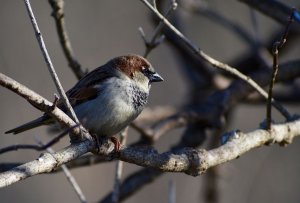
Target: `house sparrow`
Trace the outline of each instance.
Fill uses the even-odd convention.
[[[105,65],[101,66],[90,72],[77,82],[73,88],[66,92],[66,94],[81,124],[92,134],[99,136],[106,136],[110,137],[118,133],[133,121],[141,112],[147,102],[152,81],[157,82],[163,81],[162,77],[156,73],[150,63],[143,57],[136,55],[125,55],[110,60]],[[45,113],[44,115],[30,122],[10,130],[4,133],[10,133],[17,134],[30,129],[43,125],[54,124],[55,120]],[[68,112],[60,99],[56,105],[65,112]],[[115,144],[117,143],[112,139]]]

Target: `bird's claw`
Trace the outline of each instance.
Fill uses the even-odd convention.
[[[121,145],[119,141],[116,137],[112,136],[111,138],[110,136],[110,140],[114,143],[114,149],[115,153],[121,152],[120,151],[120,147]]]

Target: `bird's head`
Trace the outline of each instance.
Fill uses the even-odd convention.
[[[157,73],[155,71],[151,64],[146,59],[141,56],[137,55],[127,55],[123,56],[117,57],[112,60],[116,68],[122,73],[129,79],[134,81],[139,87],[147,91],[148,92],[152,82],[158,82],[163,81],[163,78]]]

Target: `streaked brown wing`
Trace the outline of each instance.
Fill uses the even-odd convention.
[[[107,64],[104,65],[90,72],[82,78],[75,84],[73,88],[66,92],[71,104],[73,107],[79,104],[88,100],[94,99],[99,93],[99,87],[104,81],[110,79],[108,78],[114,77],[113,69]],[[58,105],[61,109],[64,109],[64,105],[63,105],[61,100],[59,100]]]
[[[97,97],[98,92],[98,88],[92,87],[93,86],[89,87],[85,87],[78,89],[71,89],[74,91],[67,92],[67,95],[72,106],[75,106],[85,101],[90,100],[91,100]]]

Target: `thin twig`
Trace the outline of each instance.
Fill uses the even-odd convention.
[[[67,166],[64,164],[62,164],[61,167],[69,182],[77,195],[82,203],[87,203],[86,197],[85,197],[76,180],[69,170]],[[38,137],[35,137],[36,142],[38,143],[41,148],[46,148],[47,150],[50,154],[54,154],[55,152],[51,147],[47,147]]]
[[[154,8],[147,0],[139,0],[141,1],[170,29],[197,55],[210,64],[215,67],[226,71],[236,76],[246,82],[262,95],[263,97],[267,99],[268,97],[268,93],[262,88],[253,80],[236,69],[211,57],[204,52],[199,48],[190,40],[186,37],[177,29],[162,15],[161,15],[159,11],[155,9]],[[288,119],[290,116],[287,110],[279,103],[272,98],[272,104],[282,115]]]
[[[173,180],[170,180],[168,186],[168,203],[176,203],[176,186]]]
[[[272,117],[272,108],[271,103],[273,95],[273,89],[277,75],[279,67],[279,63],[278,58],[279,51],[283,46],[286,43],[287,39],[288,32],[292,22],[293,22],[293,15],[294,11],[293,11],[290,16],[287,23],[285,30],[280,40],[274,43],[273,50],[272,49],[273,55],[273,68],[271,76],[271,79],[268,91],[267,108],[266,112],[267,128],[269,130],[271,129]],[[291,117],[290,117],[286,119],[291,119]]]
[[[50,147],[57,143],[57,142],[67,134],[71,132],[72,129],[79,126],[78,124],[66,130],[57,136],[55,137],[45,145],[41,145],[23,144],[19,144],[10,146],[0,149],[0,154],[5,153],[11,151],[15,151],[21,149],[30,149],[38,151],[42,151],[45,150]]]
[[[118,160],[116,164],[115,176],[114,185],[112,196],[112,201],[113,203],[117,203],[119,202],[120,192],[120,188],[121,180],[123,169],[123,161],[119,160]],[[120,139],[121,146],[126,144],[126,142],[128,134],[128,127],[127,127],[119,134],[121,134]]]
[[[285,25],[286,24],[286,20],[290,15],[292,11],[294,11],[294,9],[289,6],[289,5],[284,2],[286,1],[280,1],[276,0],[272,1],[252,0],[238,0],[250,6],[259,11],[264,15],[268,16],[281,23]],[[300,28],[300,24],[295,24],[295,27],[294,27],[299,33]],[[296,4],[296,2],[298,3],[297,8],[299,5],[299,1],[295,1]],[[297,12],[294,12],[294,16],[295,15],[297,15]]]
[[[37,145],[31,144],[15,144],[17,145],[13,145],[5,147],[0,149],[0,154],[1,154],[12,151],[16,151],[20,149],[28,149],[40,151],[45,149],[41,149],[41,147]]]
[[[58,35],[63,51],[68,62],[70,67],[77,78],[77,79],[81,79],[87,72],[87,71],[82,70],[80,63],[77,61],[71,45],[65,24],[64,11],[64,1],[62,0],[49,0],[49,2],[53,10],[52,15],[54,17],[56,25]]]
[[[56,73],[50,57],[49,55],[43,39],[42,34],[39,29],[36,19],[32,10],[31,5],[29,0],[24,0],[33,28],[39,45],[42,52],[49,71],[58,91],[60,96],[64,103],[70,114],[72,119],[77,123],[79,123],[79,121],[68,99]],[[78,138],[72,138],[72,135],[75,135],[71,133],[70,132],[71,140],[77,139],[78,141]]]
[[[162,21],[160,21],[157,27],[156,27],[150,40],[148,40],[147,41],[146,36],[141,26],[139,29],[140,32],[146,47],[146,48],[144,55],[145,59],[153,49],[163,42],[164,38],[165,38],[164,35],[158,36],[162,33],[161,32],[165,25]],[[178,5],[176,1],[177,0],[171,0],[171,4],[165,15],[165,18],[169,18],[173,12],[174,11],[175,11]],[[153,3],[153,7],[156,8],[156,0],[154,0]]]
[[[66,176],[68,180],[72,186],[75,192],[79,198],[82,203],[87,203],[86,197],[85,196],[80,188],[80,187],[77,182],[75,178],[72,175],[70,171],[64,163],[62,166],[61,164],[61,167]]]

